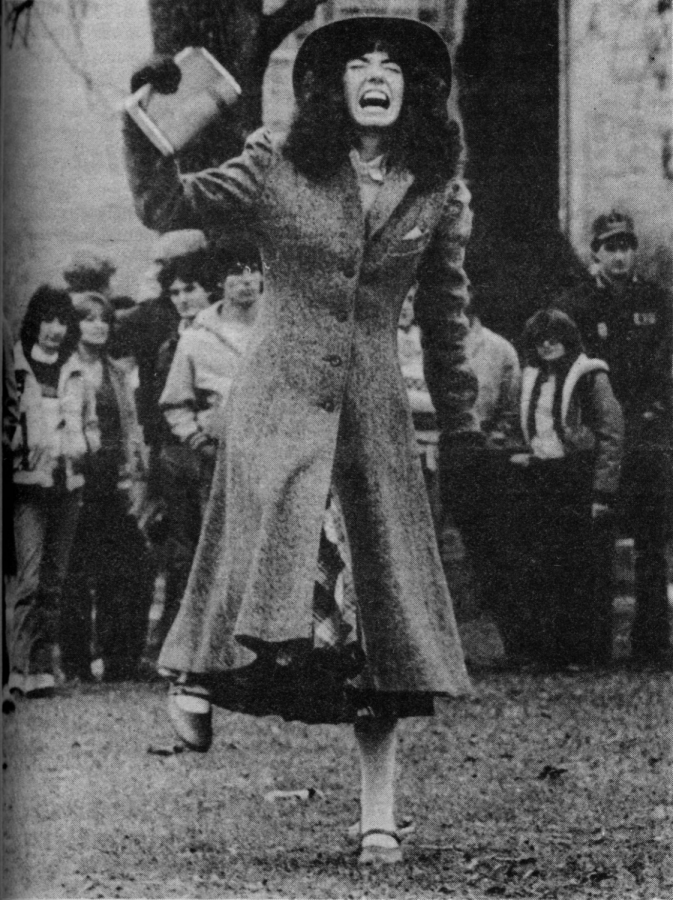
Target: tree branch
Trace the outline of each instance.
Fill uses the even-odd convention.
[[[289,34],[313,16],[317,7],[326,0],[287,0],[282,7],[263,18],[260,33],[260,50],[270,55]]]

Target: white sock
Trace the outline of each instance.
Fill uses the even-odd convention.
[[[395,831],[394,805],[397,734],[396,730],[397,722],[393,720],[362,719],[355,724],[355,735],[359,753],[361,770],[361,835],[372,829],[382,829],[388,831]],[[363,843],[387,847],[397,847],[396,839],[384,835],[378,834],[366,839]]]

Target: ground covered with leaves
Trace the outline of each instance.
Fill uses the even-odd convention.
[[[399,817],[413,819],[417,829],[405,840],[405,863],[388,871],[359,872],[356,845],[347,828],[358,819],[358,772],[351,730],[341,726],[312,727],[215,711],[216,739],[208,755],[175,751],[161,685],[72,686],[56,698],[23,702],[4,721],[4,897],[117,897],[458,898],[521,897],[668,900],[673,897],[671,745],[671,679],[667,674],[623,669],[597,673],[543,675],[488,672],[475,673],[476,699],[443,705],[435,718],[408,720],[401,725]],[[308,799],[267,798],[270,792],[310,789]]]

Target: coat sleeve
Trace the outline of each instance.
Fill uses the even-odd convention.
[[[149,228],[162,232],[176,229],[193,228],[222,230],[225,221],[229,229],[248,223],[256,200],[260,194],[273,153],[271,138],[266,129],[259,129],[248,138],[241,155],[217,167],[193,174],[180,174],[175,158],[163,156],[140,131],[130,117],[125,116],[123,132],[127,173],[136,211],[141,221]]]
[[[186,346],[185,334],[178,342],[163,391],[159,401],[160,406],[172,432],[182,443],[199,430],[197,418],[197,399],[195,389],[195,375],[193,363]]]
[[[624,422],[621,407],[614,394],[607,373],[599,372],[591,376],[592,383],[591,400],[592,425],[596,440],[596,454],[593,489],[597,499],[611,499],[618,489],[624,442]]]
[[[519,421],[519,404],[521,389],[521,368],[516,350],[510,345],[507,349],[503,365],[503,374],[500,393],[498,401],[498,411],[494,429],[509,436],[516,433]]]
[[[671,296],[665,291],[655,287],[655,299],[653,303],[660,315],[660,328],[651,361],[652,377],[642,399],[645,415],[651,418],[660,425],[659,431],[666,436],[665,442],[670,450],[673,434],[673,379],[672,375],[673,353],[673,320]]]
[[[466,246],[471,230],[472,216],[469,191],[461,180],[456,179],[449,184],[441,217],[428,249],[419,267],[418,279],[419,285],[414,304],[415,315],[422,332],[425,376],[441,429],[447,434],[479,430],[474,411],[478,390],[477,379],[467,363],[466,344],[469,324],[465,312],[469,302],[469,282],[463,267]]]

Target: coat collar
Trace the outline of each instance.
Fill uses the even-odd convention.
[[[369,239],[382,230],[404,198],[414,182],[414,175],[405,170],[401,171],[395,168],[388,171],[383,185],[378,192],[367,218],[368,224]]]

